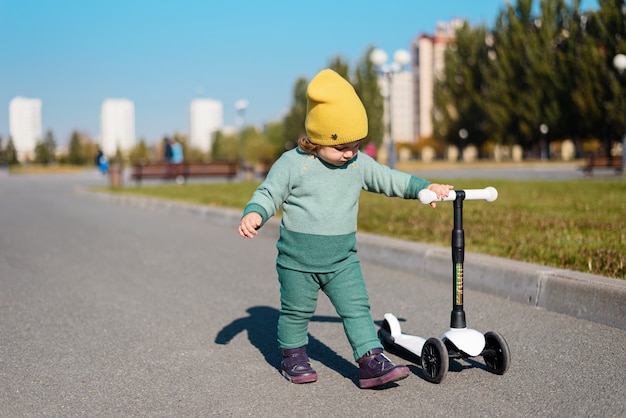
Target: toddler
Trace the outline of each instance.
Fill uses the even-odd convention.
[[[434,184],[380,164],[366,154],[358,152],[360,142],[368,134],[368,122],[365,109],[351,84],[333,70],[325,69],[312,79],[307,89],[306,137],[299,139],[297,148],[284,153],[276,162],[245,208],[238,230],[242,237],[253,238],[264,223],[282,207],[283,213],[277,245],[278,252],[276,265],[280,287],[280,313],[278,323],[278,342],[283,358],[281,366],[282,374],[292,383],[309,383],[317,380],[317,374],[310,364],[306,349],[308,342],[308,324],[315,311],[320,289],[326,294],[340,317],[358,367],[359,384],[360,388],[372,388],[405,378],[410,374],[406,366],[394,365],[384,354],[370,311],[369,299],[356,249],[357,211],[361,190],[416,200],[419,191],[425,188],[432,190],[440,198],[446,197],[453,186]]]

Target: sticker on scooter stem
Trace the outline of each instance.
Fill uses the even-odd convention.
[[[458,262],[455,266],[455,304],[458,306],[463,305],[463,264]]]

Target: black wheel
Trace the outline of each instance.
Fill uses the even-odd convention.
[[[389,324],[386,319],[381,323],[381,328],[378,332],[378,336],[386,350],[392,349],[395,346],[393,337],[391,335],[391,329]]]
[[[485,335],[485,347],[483,357],[485,363],[490,371],[496,374],[503,375],[508,370],[510,363],[510,353],[508,345],[503,337],[498,332],[487,332]]]
[[[436,338],[429,338],[424,344],[422,348],[421,361],[422,370],[426,379],[430,382],[435,383],[440,383],[443,379],[449,368],[449,363],[448,352],[442,341]]]

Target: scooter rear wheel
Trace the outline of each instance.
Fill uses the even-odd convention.
[[[503,337],[499,333],[490,331],[490,332],[485,333],[485,347],[483,357],[485,363],[490,371],[496,374],[503,375],[508,370],[510,363],[510,353],[508,345]]]
[[[381,323],[381,328],[378,332],[378,336],[382,343],[384,348],[387,350],[392,350],[395,346],[391,332],[391,327],[386,319]]]
[[[422,347],[421,360],[422,371],[426,380],[432,383],[440,383],[443,379],[448,371],[449,365],[448,351],[442,341],[437,338],[432,337],[427,339]]]

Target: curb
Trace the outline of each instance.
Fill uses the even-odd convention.
[[[550,311],[564,314],[626,330],[626,281],[567,270],[548,267],[469,252],[466,251],[464,263],[465,287]],[[451,251],[448,249],[373,235],[358,233],[358,246],[361,259],[406,272],[415,273],[436,280],[451,280],[452,272]]]
[[[474,253],[465,252],[464,275],[469,278],[465,284],[467,288],[555,312],[626,330],[626,281],[595,275],[543,266]],[[359,257],[363,260],[401,271],[416,274],[436,280],[449,280],[453,274],[450,249],[364,233],[357,233]],[[228,226],[237,227],[242,211],[210,206],[177,202],[157,199],[88,191],[79,187],[76,192],[90,195],[119,204],[141,208],[161,210],[171,213],[196,216],[208,222]],[[271,218],[264,227],[265,236],[278,239],[280,219]]]

